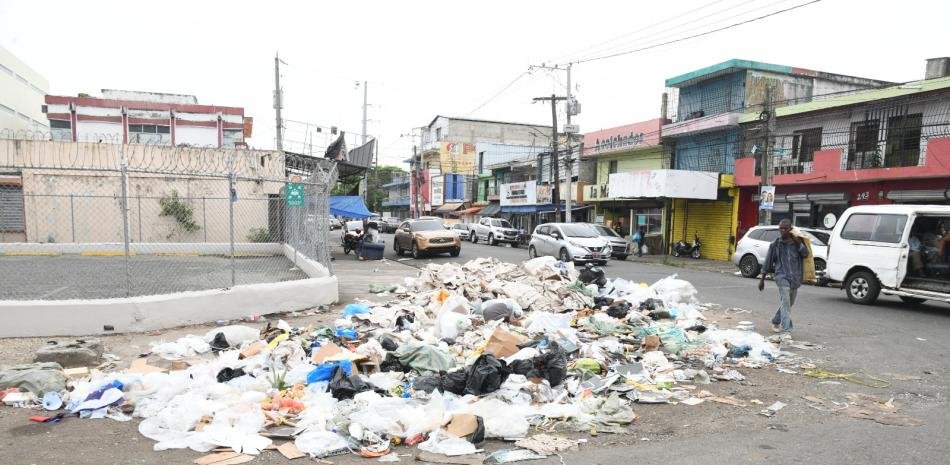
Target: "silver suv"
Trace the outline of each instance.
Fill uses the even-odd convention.
[[[502,242],[506,242],[516,247],[518,242],[519,231],[511,226],[507,220],[496,218],[481,218],[476,226],[474,231],[475,235],[471,242],[476,243],[481,240],[487,241],[490,245],[496,245]]]
[[[563,262],[595,263],[601,265],[605,265],[611,254],[611,246],[599,233],[586,223],[546,223],[536,227],[532,235],[529,245],[529,257],[534,258],[540,256],[554,256]]]

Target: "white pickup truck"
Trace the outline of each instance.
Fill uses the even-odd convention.
[[[507,220],[495,218],[481,218],[477,225],[475,225],[473,242],[476,243],[482,239],[492,246],[502,242],[506,242],[516,247],[518,242],[519,231],[511,226]]]

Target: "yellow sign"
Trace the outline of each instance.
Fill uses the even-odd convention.
[[[440,146],[440,165],[442,173],[454,173],[469,174],[475,172],[475,145],[471,144],[454,142],[442,142]]]

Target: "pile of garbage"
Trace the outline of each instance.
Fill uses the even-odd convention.
[[[139,433],[155,441],[154,450],[189,448],[196,451],[256,455],[274,447],[288,457],[306,454],[318,458],[351,453],[398,462],[395,445],[415,446],[426,453],[454,456],[480,453],[484,439],[519,440],[514,447],[487,458],[498,463],[539,457],[578,445],[576,441],[554,436],[529,436],[534,429],[623,434],[636,419],[634,403],[698,403],[696,385],[744,380],[737,367],[761,367],[776,358],[779,350],[751,329],[718,329],[706,321],[692,285],[671,275],[650,285],[620,279],[606,280],[597,269],[578,269],[546,256],[517,265],[482,258],[463,264],[431,264],[397,290],[396,298],[385,304],[349,303],[331,326],[294,327],[282,321],[259,328],[238,325],[215,327],[206,333],[158,343],[124,371],[98,371],[67,379],[55,364],[46,368],[53,378],[1,391],[6,405],[36,408],[39,404],[58,415],[34,421],[55,421],[72,416],[128,421],[140,417]],[[0,387],[17,385],[17,373],[0,372]]]

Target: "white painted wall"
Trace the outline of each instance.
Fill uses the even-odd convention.
[[[123,132],[121,123],[102,122],[90,121],[77,121],[77,140],[84,142],[97,142],[102,139],[102,142],[117,143],[122,141],[122,136]]]
[[[176,126],[176,136],[175,138],[176,144],[187,144],[195,146],[217,146],[218,142],[217,135],[217,129],[209,127]]]
[[[5,48],[0,47],[0,131],[6,130],[15,131],[48,131],[48,120],[41,110],[49,85],[48,80],[28,66]]]

